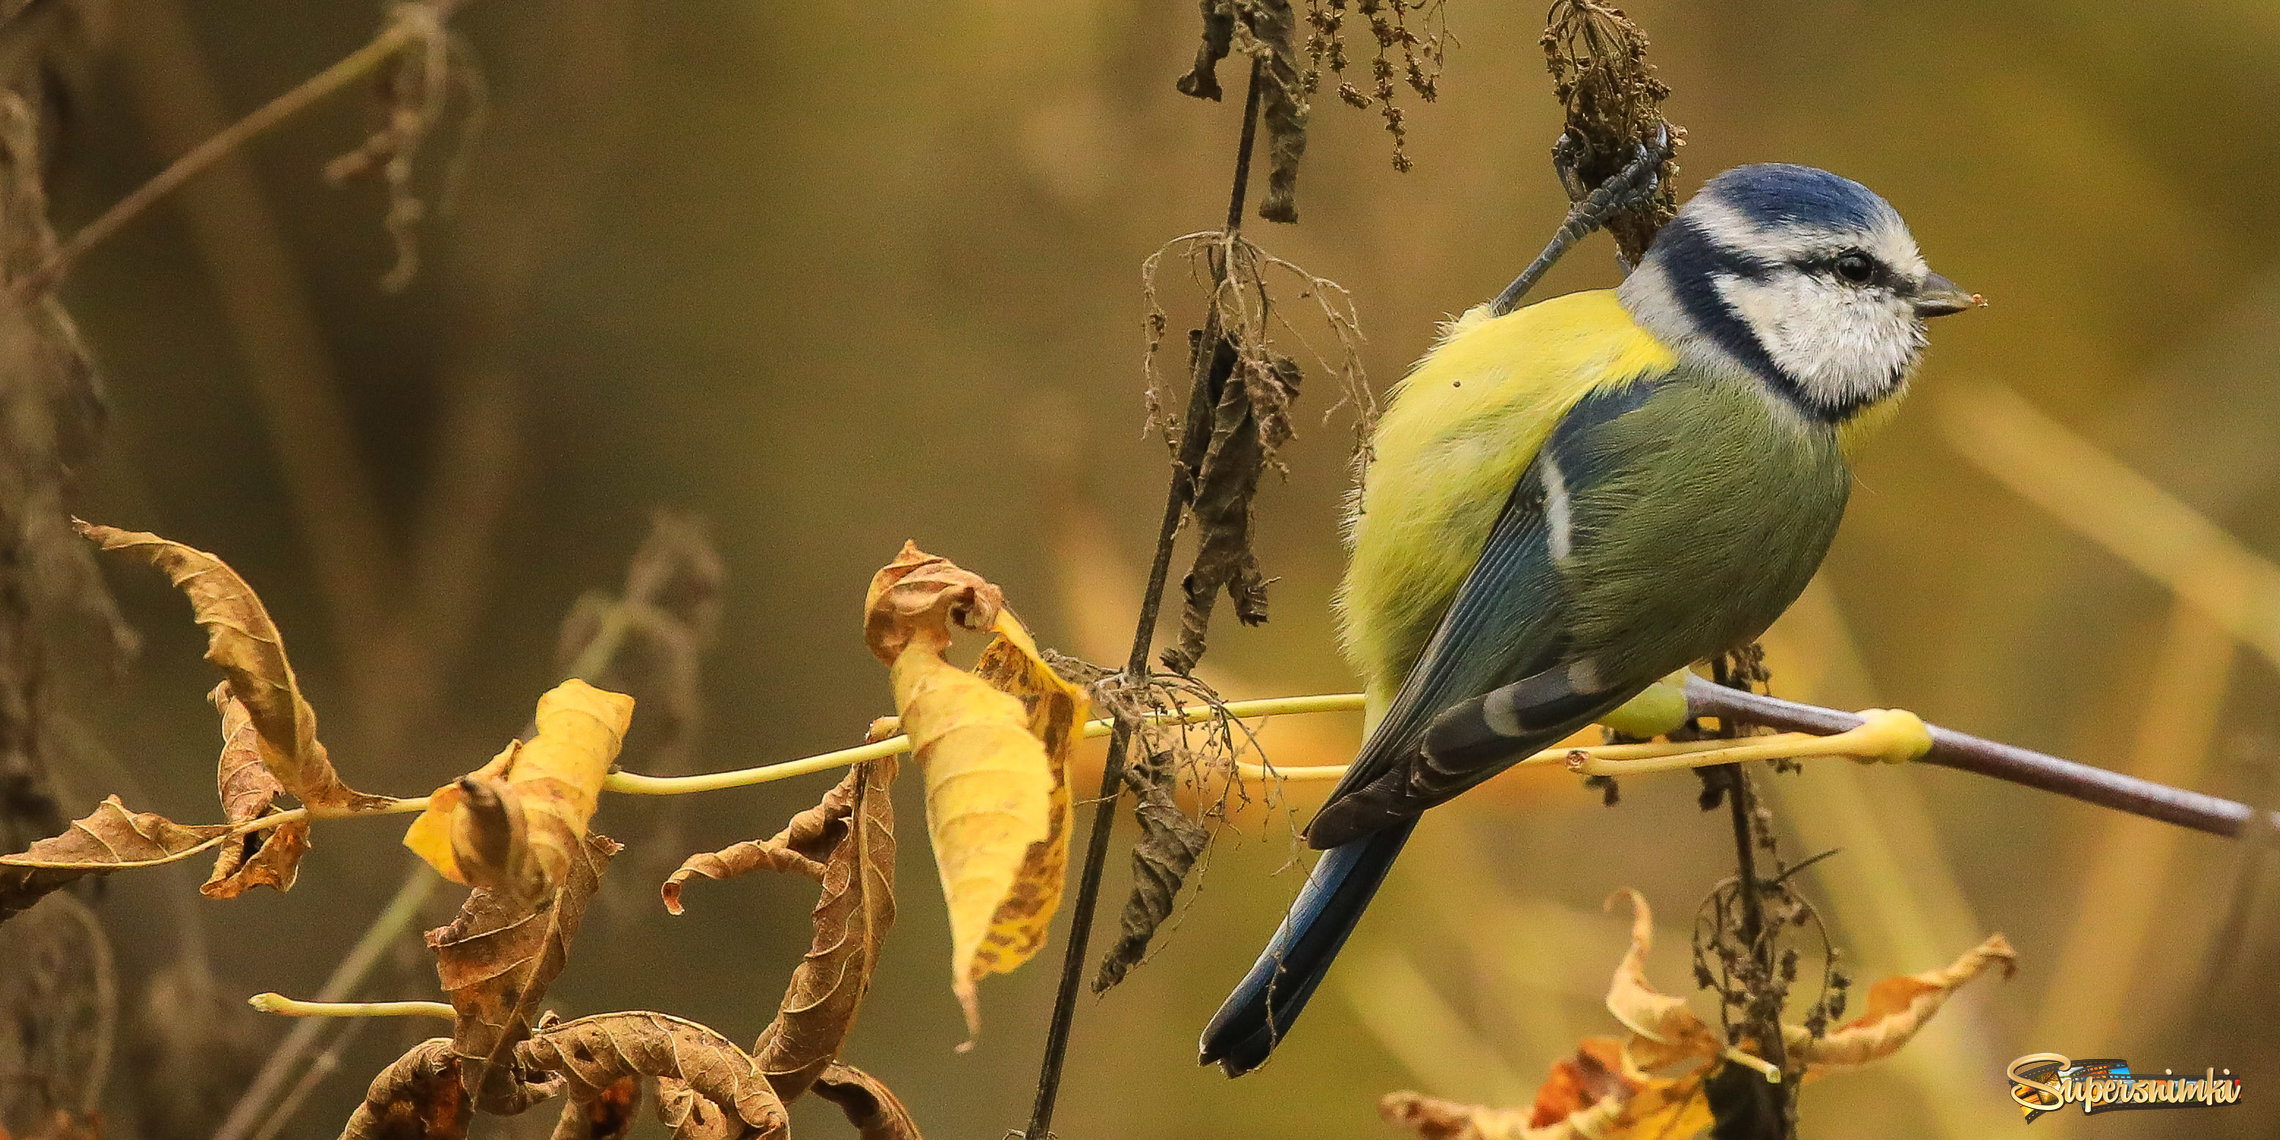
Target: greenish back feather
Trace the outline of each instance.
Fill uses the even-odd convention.
[[[1382,717],[1475,562],[1513,487],[1559,419],[1588,394],[1671,368],[1673,352],[1638,326],[1609,290],[1564,295],[1495,319],[1479,306],[1448,326],[1441,340],[1395,391],[1373,438],[1374,459],[1347,524],[1352,557],[1338,600],[1343,648],[1365,684],[1372,727]]]

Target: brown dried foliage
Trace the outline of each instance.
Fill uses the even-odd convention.
[[[46,894],[84,876],[106,874],[118,870],[159,865],[192,856],[219,843],[232,829],[226,825],[184,826],[153,813],[129,811],[115,795],[106,798],[89,816],[74,822],[63,834],[38,841],[22,853],[0,859],[0,917],[12,916]]]
[[[1296,223],[1295,183],[1306,145],[1309,85],[1299,69],[1294,44],[1295,21],[1289,0],[1201,0],[1203,29],[1196,59],[1190,71],[1176,80],[1175,87],[1184,94],[1216,101],[1224,96],[1216,71],[1218,62],[1235,52],[1251,57],[1261,76],[1260,112],[1269,140],[1269,184],[1259,206],[1260,217],[1275,222]]]
[[[363,1102],[352,1116],[341,1135],[341,1140],[456,1140],[465,1136],[472,1112],[460,1082],[460,1060],[449,1038],[431,1038],[412,1048],[374,1078]]]
[[[459,1016],[452,1039],[454,1054],[462,1060],[462,1085],[484,1111],[507,1112],[520,1098],[520,1075],[508,1061],[515,1046],[529,1035],[547,987],[567,964],[569,949],[608,862],[622,847],[605,836],[590,834],[554,895],[535,906],[505,893],[476,889],[451,925],[427,932],[427,944],[437,955],[440,980]]]
[[[799,814],[777,836],[691,857],[660,889],[669,910],[681,913],[680,889],[692,876],[723,879],[764,870],[805,874],[823,885],[813,916],[814,936],[811,948],[795,972],[776,1017],[752,1050],[781,1100],[798,1098],[836,1057],[868,989],[881,944],[895,919],[893,867],[895,845],[890,794],[897,763],[888,757],[858,765],[817,806]]]
[[[788,1103],[806,1090],[838,1055],[870,986],[882,942],[895,920],[893,867],[895,852],[891,796],[896,761],[889,757],[860,765],[817,810],[830,810],[839,798],[838,819],[823,829],[840,833],[827,846],[821,894],[814,910],[811,948],[794,972],[775,1018],[760,1036],[752,1051],[780,1098]]]
[[[816,1095],[840,1107],[858,1131],[860,1140],[920,1140],[920,1133],[910,1113],[885,1085],[861,1070],[835,1061],[823,1071],[814,1084]]]
[[[1310,350],[1318,365],[1338,380],[1342,398],[1331,411],[1351,401],[1358,410],[1358,430],[1367,435],[1376,407],[1363,379],[1358,354],[1360,335],[1350,295],[1340,286],[1270,254],[1237,235],[1211,232],[1183,236],[1158,249],[1143,264],[1143,290],[1148,307],[1146,368],[1151,422],[1163,431],[1174,452],[1176,492],[1198,530],[1195,558],[1183,580],[1184,604],[1180,642],[1163,653],[1164,663],[1175,672],[1189,672],[1204,653],[1210,616],[1222,591],[1234,601],[1239,619],[1250,626],[1266,621],[1266,578],[1251,547],[1253,504],[1261,474],[1278,465],[1277,452],[1294,435],[1290,412],[1302,375],[1294,359],[1275,347],[1274,338],[1282,334],[1308,346],[1305,336],[1276,308],[1269,277],[1293,282],[1300,300],[1312,300],[1336,347]],[[1154,362],[1168,326],[1168,316],[1158,304],[1155,280],[1166,252],[1185,253],[1193,275],[1210,290],[1205,329],[1190,335],[1189,374],[1201,393],[1191,396],[1185,421],[1175,427],[1169,422]]]
[[[226,821],[234,825],[278,812],[273,801],[287,789],[262,763],[257,735],[249,712],[224,680],[208,696],[221,715],[223,743],[217,766],[217,786]],[[310,846],[308,821],[296,820],[268,829],[232,835],[223,842],[212,874],[199,891],[210,898],[233,898],[256,885],[267,885],[283,892],[292,888],[300,860]]]
[[[1344,103],[1360,110],[1376,106],[1394,143],[1392,161],[1396,171],[1408,172],[1414,165],[1406,150],[1406,114],[1397,103],[1399,84],[1404,84],[1426,102],[1434,102],[1449,41],[1443,0],[1308,0],[1306,53],[1309,62],[1301,76],[1302,90],[1308,97],[1318,90],[1324,68],[1340,77],[1337,93]],[[1345,23],[1349,8],[1363,18],[1375,43],[1366,93],[1345,73],[1350,64],[1345,37]]]
[[[629,1076],[658,1077],[669,1091],[661,1093],[661,1107],[685,1114],[675,1129],[675,1136],[722,1136],[745,1140],[786,1136],[788,1117],[757,1061],[726,1038],[705,1026],[659,1013],[636,1011],[593,1016],[549,1026],[516,1048],[516,1059],[521,1067],[558,1074],[574,1102],[583,1105],[607,1095],[618,1082]],[[696,1110],[692,1097],[716,1110],[709,1115]],[[729,1126],[717,1131],[720,1120]]]
[[[1134,811],[1142,831],[1132,850],[1133,886],[1122,914],[1119,938],[1104,955],[1092,987],[1097,995],[1120,983],[1132,967],[1142,962],[1157,930],[1170,917],[1179,890],[1212,839],[1211,829],[1185,813],[1175,799],[1179,767],[1170,750],[1151,750],[1144,762],[1128,767],[1124,775],[1138,797]]]
[[[215,556],[154,535],[76,521],[80,533],[107,551],[119,553],[162,571],[192,602],[195,620],[209,631],[207,659],[223,671],[232,693],[250,718],[261,761],[291,794],[312,807],[348,812],[384,806],[389,798],[358,793],[341,782],[317,736],[315,714],[299,690],[279,632],[257,595],[236,572]]]
[[[1685,133],[1662,117],[1661,103],[1670,93],[1646,61],[1647,37],[1619,8],[1594,0],[1555,0],[1549,11],[1543,44],[1556,98],[1566,110],[1565,132],[1559,152],[1570,198],[1578,200],[1632,162],[1638,147],[1652,145],[1666,130],[1675,147]],[[1627,263],[1637,264],[1661,226],[1677,214],[1676,161],[1665,160],[1656,192],[1645,201],[1615,212],[1606,224]]]

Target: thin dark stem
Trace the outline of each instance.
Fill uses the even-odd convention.
[[[1932,725],[1932,748],[1919,762],[1968,771],[2078,799],[2085,802],[2234,839],[2242,837],[2257,819],[2258,810],[2239,802],[2176,788]],[[1689,679],[1686,688],[1690,715],[1712,716],[1789,731],[1834,735],[1864,723],[1859,715],[1726,688],[1698,679]],[[2280,812],[2264,812],[2268,825],[2280,828]]]
[[[1755,950],[1763,931],[1763,908],[1755,862],[1754,832],[1751,820],[1751,791],[1746,777],[1737,763],[1719,767],[1725,782],[1737,859],[1738,884],[1737,889],[1743,912],[1743,941]]]
[[[1048,1030],[1032,1114],[1024,1136],[1030,1140],[1042,1140],[1049,1136],[1083,971],[1131,741],[1131,721],[1119,717],[1108,748],[1081,875],[1073,907],[1054,1009]],[[1193,472],[1188,464],[1175,460],[1156,548],[1123,680],[1130,684],[1144,684],[1178,530],[1193,493]],[[1231,241],[1240,229],[1264,79],[1262,61],[1253,61],[1229,204],[1226,238]],[[1224,285],[1226,261],[1214,260],[1215,291],[1192,377],[1188,423],[1192,432],[1200,414],[1207,418],[1212,401],[1210,372],[1220,334],[1216,289]]]

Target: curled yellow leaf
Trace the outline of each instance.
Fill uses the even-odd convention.
[[[1652,1070],[1684,1058],[1716,1056],[1722,1048],[1715,1033],[1687,1006],[1683,998],[1660,993],[1647,978],[1645,970],[1653,939],[1653,915],[1644,897],[1634,889],[1625,888],[1608,897],[1605,905],[1610,908],[1620,899],[1628,899],[1633,911],[1631,942],[1614,973],[1606,1001],[1609,1012],[1636,1036],[1630,1049],[1638,1065]]]
[[[525,899],[543,896],[562,883],[587,834],[603,782],[622,745],[634,705],[633,698],[570,679],[541,697],[535,717],[538,732],[528,743],[511,744],[483,768],[437,790],[407,832],[403,843],[451,881],[503,891]]]
[[[1863,1015],[1816,1040],[1799,1026],[1783,1026],[1789,1057],[1821,1071],[1865,1065],[1892,1055],[1912,1038],[1959,988],[1992,968],[2000,967],[2006,979],[2016,972],[2016,953],[2002,934],[1994,934],[1943,969],[1885,978],[1872,985]]]
[[[987,974],[1011,972],[1041,948],[1064,887],[1072,809],[1065,769],[1089,707],[1083,690],[1062,680],[1043,660],[1027,631],[1003,604],[1002,592],[985,580],[907,544],[897,559],[875,577],[867,598],[865,642],[887,664],[902,729],[910,735],[925,778],[928,828],[948,908],[952,934],[952,985],[973,1036],[979,1033],[978,981]],[[996,632],[973,674],[957,669],[943,658],[954,627]]]

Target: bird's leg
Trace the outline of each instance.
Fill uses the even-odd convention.
[[[1673,151],[1667,126],[1659,129],[1652,145],[1636,145],[1634,159],[1621,170],[1575,202],[1566,218],[1540,255],[1490,304],[1493,316],[1507,315],[1556,261],[1585,236],[1602,226],[1611,214],[1657,192],[1660,168]],[[1577,147],[1563,134],[1564,147],[1554,145],[1554,165],[1572,197],[1581,183],[1575,167]]]

